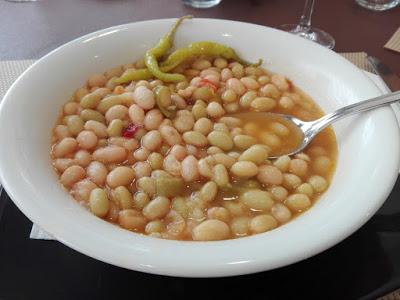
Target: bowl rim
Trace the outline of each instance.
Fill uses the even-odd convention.
[[[381,197],[368,208],[369,215],[354,221],[352,225],[337,231],[328,237],[321,237],[322,243],[304,252],[298,251],[289,258],[282,258],[273,263],[258,260],[238,261],[232,261],[232,265],[216,265],[213,269],[206,270],[202,267],[178,265],[173,269],[169,263],[162,267],[155,267],[137,263],[127,265],[126,261],[115,259],[115,255],[106,256],[102,253],[91,251],[80,245],[78,240],[59,229],[52,228],[44,219],[28,210],[23,200],[18,197],[18,187],[8,180],[7,171],[4,167],[3,159],[0,159],[0,179],[10,197],[17,206],[28,218],[53,235],[57,240],[78,251],[96,259],[125,268],[157,274],[192,277],[214,277],[245,274],[276,268],[302,260],[323,251],[344,239],[363,225],[376,210],[383,204],[396,180],[400,158],[396,157],[397,164],[393,164],[393,169],[389,177],[393,180],[387,182],[388,187]],[[157,19],[128,23],[110,27],[93,32],[77,38],[56,48],[38,60],[22,73],[9,89],[0,104],[0,121],[3,112],[11,100],[13,91],[18,87],[20,81],[38,65],[46,61],[46,59],[63,48],[107,32],[126,29],[131,26],[154,24],[154,22],[168,22],[175,19],[170,18],[166,19]],[[248,240],[262,240],[261,234],[239,239],[214,242],[197,242],[158,240],[153,244],[162,244],[179,245],[184,249],[189,244],[195,244],[201,248],[207,249],[212,248],[216,249],[223,244],[230,247]],[[312,43],[270,27],[244,22],[220,19],[200,18],[195,18],[194,21],[205,22],[235,23],[247,26],[255,26],[267,30],[272,30],[291,38],[297,38],[299,43],[309,43],[309,47],[320,47],[320,51],[334,52]],[[370,78],[340,55],[334,54],[344,63],[351,66],[372,85],[376,88],[376,93],[383,93]],[[137,235],[131,240],[151,239]],[[396,141],[398,149],[400,141],[397,133]],[[395,131],[399,132],[397,122]],[[279,232],[279,228],[273,231]]]

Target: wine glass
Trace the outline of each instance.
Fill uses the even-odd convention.
[[[279,26],[280,29],[313,41],[321,45],[330,49],[333,49],[335,45],[335,40],[331,35],[324,31],[320,29],[311,26],[311,19],[313,11],[314,5],[315,0],[306,0],[302,15],[298,24],[286,24]]]
[[[210,8],[215,6],[219,4],[222,0],[183,0],[183,3],[186,5],[196,8]]]

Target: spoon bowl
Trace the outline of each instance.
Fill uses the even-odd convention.
[[[293,116],[289,115],[267,112],[248,112],[235,114],[235,116],[262,114],[267,118],[275,120],[285,124],[298,140],[293,147],[284,153],[277,153],[271,152],[270,159],[273,159],[283,155],[294,155],[304,150],[315,137],[325,128],[334,122],[346,116],[378,108],[396,102],[400,100],[400,91],[391,93],[353,104],[343,107],[316,120],[312,121],[303,121]]]

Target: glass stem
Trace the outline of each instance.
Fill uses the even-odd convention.
[[[300,21],[298,26],[303,30],[301,31],[310,31],[311,27],[311,19],[313,11],[314,5],[314,0],[306,0],[305,3],[302,16],[301,15]]]

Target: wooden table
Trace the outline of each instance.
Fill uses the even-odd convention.
[[[0,0],[0,60],[17,59],[39,58],[53,49],[73,39],[96,30],[115,25],[149,19],[177,17],[189,14],[199,17],[219,18],[243,21],[274,27],[287,23],[297,22],[302,11],[304,0],[223,0],[219,6],[204,10],[194,9],[184,6],[180,0],[47,0],[40,0],[36,2],[14,3]],[[317,0],[312,23],[331,34],[336,40],[336,52],[364,51],[371,55],[375,56],[391,66],[396,72],[400,74],[400,54],[383,49],[383,46],[400,25],[400,7],[384,12],[373,12],[360,7],[352,0]]]

